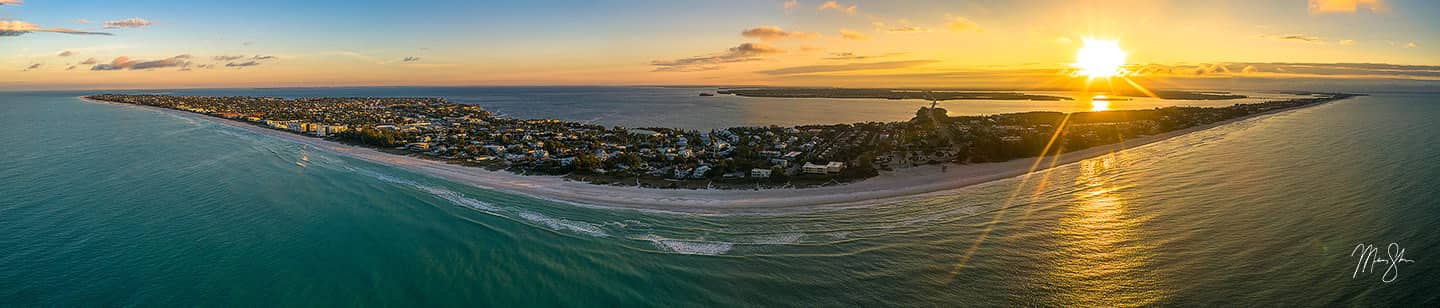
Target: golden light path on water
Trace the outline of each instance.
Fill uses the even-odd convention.
[[[1145,268],[1155,258],[1154,247],[1147,246],[1138,229],[1149,219],[1134,215],[1128,206],[1130,197],[1121,192],[1127,188],[1111,181],[1124,165],[1124,154],[1118,152],[1080,162],[1075,184],[1082,189],[1073,194],[1073,199],[1065,208],[1054,234],[1060,244],[1047,279],[1054,292],[1048,292],[1056,303],[1067,303],[1061,306],[1091,306],[1128,305],[1143,306],[1155,303],[1165,297],[1164,290]]]
[[[1076,305],[1131,304],[1151,304],[1165,297],[1164,290],[1143,269],[1155,255],[1138,234],[1144,220],[1129,216],[1125,198],[1107,179],[1117,171],[1120,149],[1101,157],[1080,161],[1081,172],[1075,181],[1087,188],[1075,194],[1066,216],[1062,217],[1056,235],[1062,237],[1061,256],[1075,256],[1054,262],[1049,286],[1056,301]],[[1072,114],[1066,114],[1030,167],[989,222],[970,248],[961,253],[950,273],[950,281],[954,281],[999,224],[1003,222],[1024,190],[1033,187],[1021,218],[1030,216],[1064,150],[1062,138]],[[1114,99],[1107,95],[1117,93],[1115,78],[1144,95],[1159,98],[1156,94],[1128,77],[1122,68],[1125,53],[1116,46],[1116,50],[1102,54],[1106,60],[1095,60],[1097,56],[1087,57],[1082,49],[1078,65],[1081,71],[1070,77],[1084,76],[1084,84],[1076,104],[1089,104],[1092,112],[1111,111]],[[1110,91],[1091,91],[1095,81],[1101,81]],[[1034,187],[1028,185],[1039,170],[1044,170]],[[1051,161],[1042,169],[1048,154]],[[1121,63],[1105,62],[1117,58]]]

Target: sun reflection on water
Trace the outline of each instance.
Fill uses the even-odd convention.
[[[1110,110],[1110,98],[1105,95],[1096,95],[1090,98],[1091,104],[1091,110],[1096,112],[1101,111],[1106,111]]]
[[[1080,189],[1073,194],[1074,199],[1068,210],[1059,220],[1056,232],[1060,247],[1056,254],[1053,273],[1047,276],[1053,280],[1048,286],[1053,289],[1054,302],[1063,306],[1128,305],[1143,306],[1156,303],[1164,298],[1165,293],[1151,272],[1149,267],[1155,249],[1145,242],[1139,229],[1148,219],[1132,214],[1123,191],[1125,187],[1111,182],[1121,163],[1118,153],[1111,154],[1080,162],[1080,172],[1075,182]]]

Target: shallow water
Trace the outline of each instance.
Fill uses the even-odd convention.
[[[217,124],[135,107],[79,102],[74,92],[0,93],[0,288],[0,302],[7,306],[238,305],[646,306],[1019,305],[1107,306],[1117,304],[1436,306],[1440,301],[1440,273],[1435,267],[1440,238],[1433,230],[1440,224],[1440,121],[1440,95],[1382,94],[1251,119],[1024,177],[856,208],[774,214],[694,215],[580,207],[468,187],[311,149],[302,166],[300,145]],[[1381,283],[1382,269],[1352,278],[1356,259],[1348,255],[1357,243],[1394,243],[1408,249],[1396,281]]]

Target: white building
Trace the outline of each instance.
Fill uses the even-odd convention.
[[[808,174],[823,174],[827,172],[827,165],[819,165],[807,162],[802,166],[802,172]]]
[[[750,173],[752,178],[770,178],[772,171],[769,169],[753,168]]]

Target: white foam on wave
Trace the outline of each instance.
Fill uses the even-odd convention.
[[[660,249],[680,254],[699,255],[720,255],[730,251],[735,244],[728,242],[694,241],[670,239],[651,235],[643,238],[652,242]]]
[[[417,186],[417,188],[438,197],[459,205],[486,212],[497,214],[504,210],[487,202],[466,197],[456,192],[440,188],[427,186]]]
[[[357,169],[351,169],[356,172],[382,181],[396,184],[400,184],[413,186],[417,187],[422,186],[415,182],[403,179],[397,178],[377,172],[364,169]]]
[[[513,210],[486,202],[467,197],[461,193],[438,187],[422,185],[416,182],[390,176],[366,169],[354,168],[355,172],[386,182],[410,186],[458,205],[467,207],[500,217],[506,217],[505,213]],[[606,237],[610,235],[598,224],[552,217],[532,211],[519,210],[518,214],[519,218],[536,223],[557,231],[569,231],[597,237]]]
[[[523,211],[518,214],[521,218],[544,225],[554,230],[567,230],[585,234],[597,237],[607,237],[610,235],[603,230],[600,226],[592,223],[576,221],[550,217],[539,213],[527,211]]]
[[[781,234],[777,234],[767,237],[761,238],[752,242],[753,244],[770,245],[779,245],[792,244],[798,242],[806,234],[802,233],[785,233]]]

